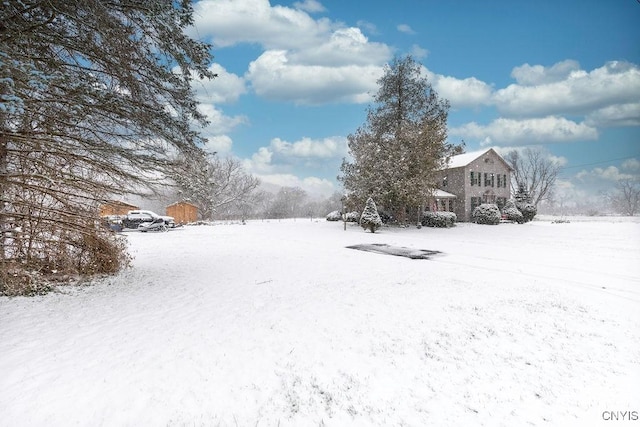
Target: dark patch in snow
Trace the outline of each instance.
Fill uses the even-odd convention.
[[[391,246],[387,244],[360,244],[348,246],[346,248],[390,255],[406,257],[412,259],[429,259],[434,255],[440,254],[443,252],[431,250],[418,249],[403,247]]]

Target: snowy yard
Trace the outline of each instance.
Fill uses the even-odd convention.
[[[452,229],[382,229],[374,235],[350,224],[344,232],[341,223],[305,220],[191,227],[163,233],[126,233],[134,259],[133,268],[113,278],[35,298],[0,298],[0,426],[186,426],[499,425],[607,425],[603,412],[640,411],[640,222],[600,220],[554,224],[549,221],[493,226],[462,224]],[[443,252],[428,259],[414,259],[349,249],[345,246],[373,243]]]

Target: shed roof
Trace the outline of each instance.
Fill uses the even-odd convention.
[[[137,206],[130,203],[125,202],[117,200],[111,200],[104,203],[103,206],[119,206],[136,208],[137,210]]]
[[[198,207],[196,205],[190,202],[184,201],[179,201],[167,206],[167,208],[170,207],[180,205],[189,205],[194,207]]]

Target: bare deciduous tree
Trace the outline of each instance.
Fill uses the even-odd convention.
[[[618,181],[615,191],[607,197],[616,211],[625,215],[633,216],[640,212],[640,179],[626,178]]]
[[[252,200],[252,194],[259,184],[259,180],[244,170],[240,161],[232,157],[220,158],[216,155],[202,152],[197,152],[183,158],[177,162],[177,166],[171,177],[178,185],[180,197],[198,206],[201,218],[205,220],[213,220],[217,211],[220,216],[229,217],[235,212],[248,210],[246,204]]]
[[[299,187],[282,187],[275,196],[269,208],[270,216],[274,218],[293,218],[306,216],[306,213],[301,211],[304,202],[307,198],[307,193]]]
[[[513,168],[512,193],[516,193],[520,188],[524,188],[528,193],[532,204],[537,206],[539,202],[549,199],[552,196],[555,183],[560,170],[561,166],[556,162],[543,150],[539,148],[534,148],[527,147],[522,152],[515,150],[509,151],[504,157],[505,161]]]

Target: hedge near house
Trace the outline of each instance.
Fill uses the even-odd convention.
[[[478,224],[482,224],[495,225],[499,224],[501,219],[501,214],[499,208],[494,204],[482,204],[475,208],[472,214],[473,221]]]
[[[421,220],[421,225],[429,227],[446,228],[455,226],[457,218],[456,214],[452,212],[423,212]]]
[[[519,223],[523,223],[524,219],[523,214],[518,209],[513,199],[509,199],[505,204],[501,213],[505,216],[507,220],[512,221]]]

